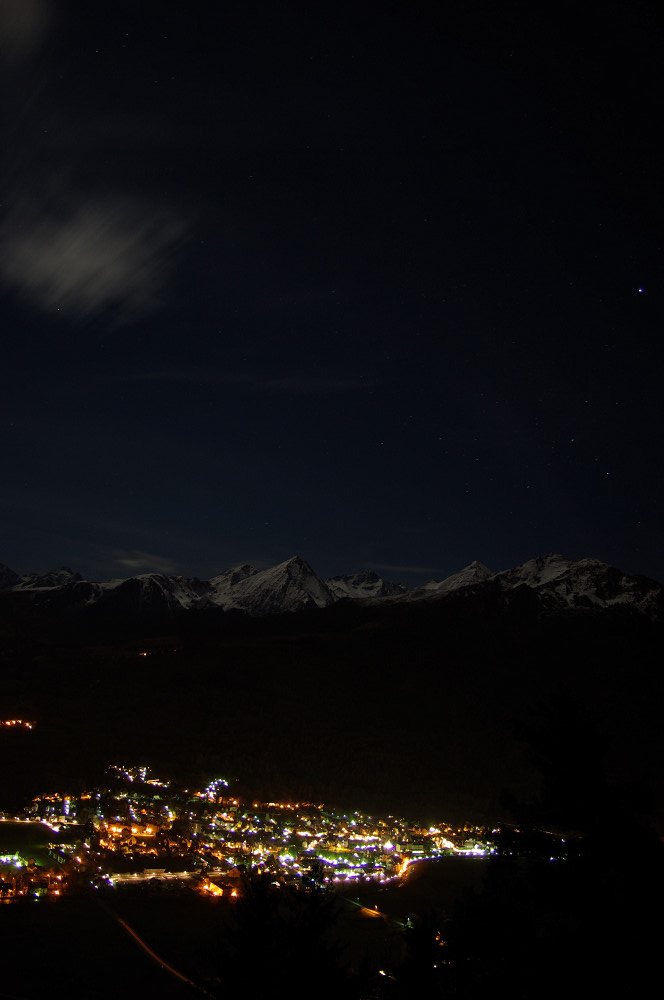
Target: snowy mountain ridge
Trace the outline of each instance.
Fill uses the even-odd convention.
[[[477,561],[441,581],[433,580],[409,591],[404,585],[384,580],[371,570],[322,580],[307,562],[297,556],[261,571],[248,564],[232,567],[209,580],[153,573],[102,582],[87,581],[69,568],[57,568],[46,573],[21,576],[0,563],[0,590],[33,594],[38,605],[76,609],[102,604],[119,613],[173,613],[214,608],[256,616],[289,613],[308,608],[324,608],[343,600],[365,605],[442,601],[453,593],[465,590],[474,592],[486,587],[505,593],[524,587],[536,594],[544,613],[566,609],[589,610],[622,606],[651,617],[660,617],[664,604],[661,584],[642,576],[630,576],[593,557],[572,561],[553,552],[497,573]]]

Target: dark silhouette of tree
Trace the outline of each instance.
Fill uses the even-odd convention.
[[[320,998],[361,997],[361,979],[343,967],[339,946],[335,939],[335,927],[340,917],[340,901],[329,891],[274,884],[273,877],[250,870],[241,876],[241,896],[236,904],[224,912],[218,927],[219,978],[223,984],[223,995],[238,989],[258,1000],[263,998],[316,996]]]
[[[545,701],[535,706],[527,718],[515,722],[515,736],[541,778],[539,796],[527,804],[508,792],[503,794],[504,800],[519,823],[526,825],[552,825],[560,829],[588,832],[603,828],[610,808],[603,759],[606,749],[606,738],[601,732],[599,722],[594,713],[572,696],[566,687],[561,686]]]
[[[441,921],[433,909],[415,919],[412,925],[405,930],[403,944],[403,959],[393,969],[388,981],[382,984],[381,994],[388,1000],[410,1000],[410,998],[422,998],[422,1000],[444,996],[446,984],[446,958],[441,930]]]
[[[507,831],[500,844],[500,854],[489,863],[482,893],[465,898],[445,934],[457,1000],[483,997],[495,993],[518,997],[557,998],[561,996],[632,995],[647,987],[657,968],[661,927],[658,905],[664,885],[664,848],[647,821],[648,797],[636,787],[611,786],[606,779],[602,759],[604,744],[592,713],[562,689],[519,727],[519,734],[541,776],[540,793],[529,803],[512,796],[504,799],[512,805],[519,830]],[[548,858],[546,828],[570,832]]]
[[[322,891],[324,888],[325,866],[319,858],[312,859],[312,861],[307,872],[302,875],[302,887],[305,889]]]

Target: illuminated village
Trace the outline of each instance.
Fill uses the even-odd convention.
[[[249,869],[271,875],[276,885],[300,885],[314,882],[341,889],[403,878],[412,862],[452,854],[482,857],[494,851],[490,831],[470,827],[456,828],[443,824],[425,829],[400,818],[336,813],[319,804],[247,801],[230,793],[228,781],[218,778],[202,789],[186,789],[151,776],[148,767],[110,767],[101,786],[77,795],[58,793],[39,795],[25,808],[23,817],[2,814],[0,833],[14,831],[16,843],[34,842],[34,851],[21,845],[1,857],[0,890],[4,902],[27,896],[40,899],[86,890],[160,892],[192,891],[235,899],[242,894],[243,876]],[[36,838],[28,842],[22,832],[33,831]]]

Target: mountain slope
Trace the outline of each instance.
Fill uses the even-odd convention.
[[[364,571],[359,573],[337,576],[325,581],[327,586],[336,599],[353,598],[351,599],[385,597],[406,594],[408,590],[404,585],[387,581],[379,577],[374,571]]]
[[[409,591],[401,584],[385,581],[372,571],[336,576],[324,582],[302,558],[295,556],[277,565],[260,571],[248,564],[233,567],[207,581],[155,573],[99,583],[84,580],[70,569],[20,576],[7,567],[0,567],[0,590],[15,595],[14,610],[26,613],[83,614],[99,618],[174,617],[193,610],[204,612],[237,612],[254,617],[326,608],[340,601],[388,607],[397,605],[451,601],[455,595],[493,594],[492,600],[513,601],[519,592],[536,614],[549,614],[563,611],[586,612],[615,609],[656,619],[664,617],[664,602],[662,585],[643,576],[631,576],[593,557],[572,561],[559,554],[551,553],[528,561],[516,567],[496,573],[477,561],[440,582],[433,581]]]
[[[335,598],[327,586],[306,562],[299,557],[292,558],[274,567],[248,575],[234,584],[229,603],[223,603],[223,608],[235,607],[248,612],[253,615],[263,615],[294,611],[314,607],[322,608],[334,603]]]
[[[630,608],[646,615],[658,617],[662,609],[662,588],[658,583],[642,576],[629,576],[618,569],[593,558],[571,561],[559,554],[552,553],[529,561],[513,569],[496,574],[495,579],[503,591],[526,586],[537,592],[546,608],[565,607],[580,609],[619,607]]]
[[[478,561],[473,561],[470,565],[440,582],[436,581],[431,581],[411,593],[422,597],[445,593],[455,590],[485,582],[495,576],[494,572]]]

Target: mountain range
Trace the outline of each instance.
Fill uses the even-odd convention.
[[[579,612],[614,608],[659,619],[664,608],[663,587],[645,576],[631,576],[593,557],[573,561],[559,554],[548,554],[497,573],[477,561],[441,581],[432,580],[414,589],[382,579],[373,570],[323,579],[298,555],[262,571],[248,564],[233,567],[208,580],[152,573],[100,582],[86,580],[69,568],[57,568],[42,574],[20,575],[0,563],[0,590],[14,595],[13,607],[66,613],[105,612],[121,615],[173,616],[187,612],[216,610],[256,617],[325,608],[344,600],[363,606],[442,602],[452,595],[493,593],[508,599],[511,593],[525,588],[543,614],[574,610]]]
[[[367,571],[322,579],[298,556],[264,570],[241,564],[207,580],[152,574],[102,582],[88,581],[68,568],[24,576],[0,566],[0,669],[5,717],[36,720],[17,752],[15,735],[0,732],[0,773],[15,784],[15,798],[64,785],[113,760],[138,760],[173,776],[195,765],[203,775],[235,775],[258,795],[287,796],[426,816],[455,815],[490,821],[503,814],[503,789],[532,800],[540,779],[526,740],[529,732],[544,740],[546,761],[557,761],[580,804],[604,767],[608,782],[649,789],[664,832],[664,770],[661,745],[663,587],[644,576],[631,576],[595,558],[573,560],[551,553],[497,573],[477,561],[443,580],[410,589]]]

